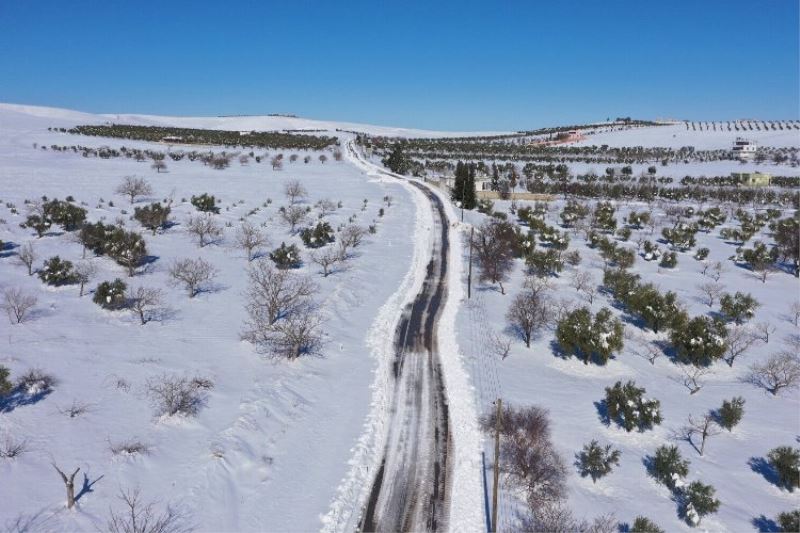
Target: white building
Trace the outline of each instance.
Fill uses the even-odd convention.
[[[742,160],[751,160],[754,158],[757,148],[757,144],[753,141],[748,140],[737,136],[732,149],[732,153],[735,158]]]

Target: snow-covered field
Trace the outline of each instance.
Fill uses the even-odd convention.
[[[12,460],[0,460],[0,529],[21,517],[32,524],[32,530],[103,530],[111,507],[119,509],[118,490],[140,487],[144,500],[177,506],[201,530],[318,530],[340,483],[348,472],[351,450],[361,436],[371,399],[370,385],[376,365],[367,336],[379,311],[409,271],[414,243],[415,206],[408,192],[393,180],[370,177],[344,162],[287,163],[283,171],[272,171],[268,164],[233,165],[222,172],[187,160],[170,164],[168,172],[158,174],[147,165],[123,158],[102,160],[32,148],[32,143],[122,146],[121,140],[75,137],[45,131],[48,126],[68,126],[99,119],[65,112],[26,114],[4,106],[0,111],[0,239],[15,246],[0,255],[0,291],[17,286],[39,298],[32,318],[19,326],[0,321],[0,364],[10,368],[12,378],[31,368],[40,368],[59,379],[52,393],[37,402],[0,414],[0,440],[11,434],[27,442],[27,452]],[[232,243],[239,220],[257,206],[262,209],[246,218],[256,224],[265,223],[272,249],[283,241],[301,243],[279,220],[278,207],[287,204],[282,186],[289,178],[299,179],[309,191],[308,203],[316,219],[315,202],[325,197],[343,204],[329,219],[334,227],[354,216],[355,224],[378,226],[341,271],[323,279],[317,266],[307,262],[299,271],[312,276],[320,288],[326,342],[322,355],[289,362],[264,358],[239,339],[244,315],[247,258]],[[91,258],[100,271],[88,287],[119,277],[131,285],[162,288],[170,311],[163,320],[142,326],[128,311],[108,312],[91,302],[91,293],[79,299],[77,286],[51,289],[17,263],[16,246],[32,241],[41,262],[54,254],[77,263],[83,248],[66,233],[54,231],[38,240],[32,230],[18,227],[27,213],[24,199],[73,197],[88,209],[88,220],[110,223],[121,217],[127,229],[140,230],[127,199],[114,195],[114,189],[125,175],[145,176],[155,190],[152,197],[137,201],[140,206],[172,196],[175,226],[155,236],[143,231],[150,255],[157,258],[145,271],[127,279],[125,270],[105,257]],[[156,419],[144,389],[147,380],[164,374],[208,378],[215,384],[197,418]],[[221,199],[220,223],[226,224],[222,242],[200,248],[181,225],[195,209],[185,200],[204,191]],[[167,267],[173,259],[203,257],[220,271],[212,290],[189,300],[184,291],[168,285]],[[50,462],[69,472],[82,468],[76,479],[77,513],[64,510],[65,490]],[[109,447],[127,439],[138,439],[151,447],[149,455],[113,456]],[[74,402],[88,405],[88,412],[73,419],[60,412]],[[394,197],[390,208],[382,200],[386,194]],[[12,214],[6,203],[16,205],[19,214]]]
[[[505,295],[486,285],[475,284],[472,299],[462,304],[457,321],[461,348],[467,354],[481,409],[487,413],[496,397],[516,406],[537,405],[548,409],[552,418],[554,443],[568,466],[569,505],[578,517],[590,518],[612,512],[620,522],[630,524],[637,515],[646,515],[667,531],[692,530],[678,515],[678,506],[667,489],[648,476],[643,460],[662,444],[677,444],[683,456],[691,461],[688,481],[700,480],[715,487],[721,504],[718,514],[704,518],[700,529],[715,531],[758,531],[753,521],[762,515],[768,518],[800,506],[800,495],[780,489],[768,481],[766,474],[749,465],[777,446],[796,446],[800,432],[800,394],[797,389],[775,396],[742,381],[749,366],[783,349],[791,349],[790,338],[800,334],[792,321],[790,307],[800,299],[800,282],[787,272],[777,273],[763,283],[750,272],[728,260],[736,247],[720,239],[718,228],[707,235],[699,232],[697,246],[710,248],[709,262],[723,261],[727,268],[720,281],[728,292],[742,291],[753,294],[761,304],[750,324],[767,323],[776,327],[767,344],[759,341],[731,368],[721,360],[713,365],[701,391],[690,396],[679,366],[664,354],[652,364],[643,357],[643,345],[626,337],[624,350],[605,366],[585,365],[575,357],[565,359],[553,353],[554,330],[542,330],[529,349],[515,336],[510,356],[502,360],[490,343],[491,334],[510,335],[505,316],[512,299],[522,290],[525,277],[522,263],[518,261]],[[604,389],[619,381],[633,380],[661,403],[664,422],[651,431],[626,433],[622,428],[602,424],[595,403],[604,398]],[[602,282],[603,262],[596,250],[589,248],[581,234],[570,234],[570,249],[578,249],[583,259],[579,267],[567,267],[552,283],[550,294],[555,301],[568,299],[573,306],[589,306],[594,313],[604,306],[623,319],[627,331],[649,341],[668,338],[663,334],[655,335],[624,319],[626,314],[614,306],[610,296],[598,291],[592,304],[571,286],[571,277],[576,270],[589,270],[596,286]],[[659,269],[656,261],[648,262],[638,257],[632,271],[666,291],[675,291],[693,317],[714,311],[701,302],[696,286],[709,279],[701,274],[703,263],[694,259],[691,253],[680,253],[676,269]],[[739,427],[710,438],[703,457],[686,441],[672,438],[686,423],[688,415],[701,416],[736,395],[745,398],[745,415]],[[594,484],[590,478],[581,478],[573,464],[576,453],[593,438],[622,451],[620,466]],[[500,528],[514,527],[517,505],[509,487],[501,493]],[[616,210],[619,221],[631,209],[641,211],[649,206],[619,203]],[[557,227],[561,201],[552,203],[546,221]],[[478,226],[487,218],[471,212],[468,220]],[[508,211],[509,202],[495,202],[495,210]],[[493,450],[490,441],[486,444],[487,463]],[[634,241],[620,244],[635,248]],[[770,240],[761,235],[753,239]]]
[[[56,109],[0,104],[0,240],[12,244],[0,253],[0,292],[16,286],[39,298],[31,319],[17,326],[0,319],[0,365],[10,368],[12,378],[37,367],[58,379],[53,391],[35,402],[0,413],[0,445],[10,436],[26,441],[26,453],[13,459],[0,459],[0,528],[52,531],[104,529],[111,508],[119,509],[118,491],[140,487],[143,499],[181,509],[188,524],[203,530],[340,531],[354,523],[381,448],[392,336],[401,309],[419,285],[426,260],[429,226],[417,192],[354,160],[301,163],[285,163],[282,172],[254,161],[219,171],[189,160],[169,163],[165,174],[127,158],[104,160],[32,147],[55,144],[166,149],[164,145],[48,132],[46,128],[108,122],[240,130],[322,129],[335,136],[340,129],[395,136],[441,136],[458,134],[277,117],[158,117],[142,115],[96,115]],[[718,362],[700,393],[688,395],[679,367],[664,355],[650,365],[635,342],[626,338],[624,351],[602,368],[553,355],[553,332],[545,329],[528,350],[518,339],[506,360],[493,355],[487,339],[505,328],[505,312],[525,279],[519,263],[504,295],[476,283],[470,300],[465,300],[466,263],[450,265],[463,282],[452,286],[439,331],[457,441],[451,527],[459,530],[478,529],[483,515],[478,454],[473,402],[483,414],[497,397],[517,406],[536,404],[550,410],[555,444],[569,466],[569,503],[577,515],[589,517],[612,511],[622,523],[644,514],[669,531],[687,529],[666,489],[648,477],[642,460],[662,444],[675,442],[691,463],[688,479],[713,484],[722,503],[718,514],[705,518],[701,527],[716,531],[752,531],[754,519],[800,506],[799,496],[777,488],[748,463],[780,445],[796,445],[800,434],[800,396],[796,390],[775,397],[740,381],[749,364],[763,360],[799,332],[787,316],[800,291],[798,280],[783,272],[772,275],[765,284],[728,260],[735,248],[719,238],[719,227],[708,235],[699,232],[697,247],[710,247],[710,260],[728,265],[720,281],[731,291],[751,292],[762,304],[752,321],[776,327],[768,343],[759,343],[731,368]],[[308,205],[316,219],[316,201],[327,197],[343,206],[327,218],[335,228],[352,217],[358,225],[377,225],[343,270],[324,278],[308,260],[299,271],[314,278],[325,318],[323,355],[290,362],[266,358],[238,338],[243,324],[247,260],[232,238],[243,217],[266,228],[271,250],[284,241],[303,245],[280,220],[277,208],[287,204],[282,185],[289,179],[299,179],[309,191]],[[32,241],[41,262],[55,254],[78,263],[83,249],[70,234],[55,230],[41,238],[19,226],[27,214],[25,199],[73,197],[87,209],[89,221],[122,222],[128,230],[141,230],[129,201],[113,192],[125,175],[145,176],[155,191],[138,206],[172,197],[174,226],[156,235],[142,232],[154,261],[133,278],[107,257],[90,258],[99,271],[87,288],[118,277],[132,285],[163,289],[169,313],[143,327],[129,311],[105,312],[74,286],[49,288],[17,262],[18,246]],[[797,132],[694,132],[681,125],[606,132],[590,136],[582,144],[725,148],[740,134],[767,146],[798,146]],[[632,379],[661,401],[664,423],[651,432],[631,433],[601,424],[595,404],[614,381]],[[156,418],[146,392],[146,381],[164,375],[209,378],[214,384],[196,418]],[[701,415],[735,395],[746,398],[744,421],[732,431],[712,437],[702,457],[687,442],[670,440],[690,414]],[[665,290],[674,290],[693,316],[711,311],[698,298],[702,263],[682,252],[677,269],[667,270],[638,258],[633,270]],[[220,271],[211,290],[191,299],[168,283],[167,268],[174,258],[204,257]],[[203,192],[221,199],[222,241],[200,248],[184,227],[194,209],[187,199]],[[574,454],[593,437],[622,450],[621,466],[596,483],[579,477],[572,465]],[[718,175],[742,168],[723,162],[659,167],[659,175]],[[50,463],[70,472],[79,467],[76,511],[64,509],[64,486]],[[574,266],[553,279],[552,297],[589,305],[569,284]],[[598,285],[602,278],[602,259],[574,234],[570,249],[578,249]],[[501,496],[501,530],[513,525],[517,503],[507,488]],[[111,446],[136,438],[150,447],[149,454],[112,455]],[[485,217],[468,212],[466,223],[451,228],[451,242]],[[620,317],[607,295],[598,293],[591,308],[609,307]],[[73,418],[63,413],[73,402],[87,406],[86,412]],[[552,203],[547,222],[555,226],[561,202]],[[453,243],[451,255],[464,261],[467,247]],[[782,164],[771,173],[796,176],[798,171]],[[619,204],[618,221],[629,210],[647,206]],[[508,202],[496,202],[495,210],[509,210]]]

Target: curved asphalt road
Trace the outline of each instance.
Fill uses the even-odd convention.
[[[368,502],[361,519],[360,530],[365,532],[434,531],[446,529],[449,497],[449,459],[451,448],[447,400],[437,348],[437,323],[446,298],[447,258],[449,249],[448,222],[441,199],[424,185],[411,180],[410,184],[420,189],[429,198],[434,220],[434,243],[423,286],[412,303],[407,306],[395,334],[394,389],[386,445],[381,464],[372,485]],[[398,177],[383,170],[375,169],[382,173]]]

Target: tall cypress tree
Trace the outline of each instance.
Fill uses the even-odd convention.
[[[465,209],[474,209],[476,206],[476,201],[475,180],[476,168],[474,164],[470,164],[466,172],[464,192],[462,201]]]
[[[465,165],[459,160],[456,165],[453,187],[451,191],[451,199],[455,202],[459,202],[463,200],[463,193],[465,184],[464,181],[464,173]]]

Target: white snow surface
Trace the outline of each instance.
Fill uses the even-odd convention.
[[[0,103],[0,128],[5,120],[13,120],[13,114],[23,115],[29,123],[31,117],[35,117],[38,125],[66,127],[82,124],[95,124],[110,123],[149,126],[162,126],[239,131],[324,130],[333,133],[337,130],[354,131],[378,136],[399,137],[436,137],[497,135],[509,132],[472,132],[442,131],[382,126],[338,121],[318,120],[298,117],[258,115],[249,116],[190,117],[137,114],[94,114],[57,108],[6,103]]]
[[[0,363],[10,369],[12,380],[31,368],[39,368],[59,379],[52,393],[35,402],[0,413],[0,444],[8,437],[27,441],[27,452],[14,459],[0,459],[0,530],[22,521],[36,531],[103,531],[111,508],[119,511],[118,490],[141,488],[143,499],[163,510],[169,503],[184,512],[188,523],[203,531],[319,531],[340,482],[348,475],[353,448],[359,445],[370,410],[370,385],[379,373],[380,359],[370,355],[377,341],[373,323],[412,270],[417,207],[407,189],[397,181],[371,178],[345,162],[297,162],[277,171],[253,161],[220,171],[186,160],[168,163],[168,172],[158,174],[149,165],[124,158],[104,160],[32,147],[38,145],[105,144],[112,147],[143,146],[163,150],[163,145],[74,136],[47,131],[47,127],[83,123],[89,118],[69,112],[1,107],[0,114],[0,240],[12,245],[0,254],[0,292],[16,286],[39,298],[30,320],[16,326],[0,319]],[[233,244],[235,229],[244,216],[256,224],[264,224],[273,249],[283,241],[298,243],[306,262],[299,272],[312,276],[320,289],[326,343],[321,357],[307,357],[291,362],[266,358],[238,338],[245,316],[246,258]],[[64,199],[68,194],[85,203],[89,220],[113,223],[119,218],[129,230],[141,231],[155,260],[134,278],[106,257],[88,258],[99,270],[81,299],[76,286],[50,288],[17,263],[17,246],[32,241],[39,257],[35,266],[55,254],[74,263],[81,260],[81,246],[67,233],[55,230],[39,239],[19,225],[28,213],[23,200],[43,196]],[[328,219],[334,228],[352,218],[363,227],[374,223],[378,231],[357,248],[346,269],[323,278],[298,239],[279,221],[278,207],[285,204],[283,182],[297,177],[309,191],[308,203],[316,220],[315,201],[327,197],[344,205]],[[93,303],[91,292],[98,283],[118,277],[133,287],[144,286],[163,289],[170,312],[162,321],[141,326],[131,313],[105,311]],[[156,417],[146,393],[146,381],[164,374],[212,379],[214,386],[196,417]],[[136,202],[141,206],[170,197],[174,198],[172,218],[179,224],[154,236],[130,218],[134,206],[113,191],[125,175],[142,175],[153,185],[154,195]],[[217,196],[223,209],[215,218],[226,226],[220,243],[200,248],[182,226],[194,209],[186,199],[204,192]],[[190,300],[184,291],[168,285],[167,267],[174,259],[202,257],[220,270],[212,289]],[[66,511],[64,486],[50,462],[69,472],[80,466],[76,481],[79,500],[72,511]],[[112,455],[110,446],[127,439],[138,439],[151,447],[149,455]],[[86,413],[72,419],[61,412],[75,401],[89,405]],[[390,208],[381,201],[386,194],[394,197]]]

